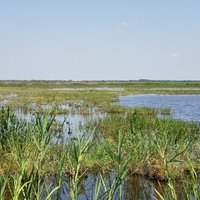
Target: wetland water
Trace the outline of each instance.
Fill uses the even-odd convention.
[[[132,107],[141,107],[164,108],[170,108],[172,111],[172,117],[178,119],[189,121],[191,120],[200,122],[200,95],[156,95],[150,94],[152,95],[143,95],[121,96],[119,100],[120,105]],[[143,177],[135,176],[128,176],[127,179],[123,182],[123,186],[124,198],[129,200],[133,199],[138,200],[151,200],[156,199],[152,196],[156,196],[155,189],[162,193],[165,193],[166,184],[160,184],[155,181],[151,181]],[[78,199],[83,200],[92,199],[92,190],[94,186],[95,182],[95,177],[90,173],[85,180],[82,186],[84,188],[81,194]],[[181,200],[185,198],[182,193],[182,189],[181,188],[178,195]],[[67,191],[63,192],[61,199],[67,199]],[[118,199],[117,195],[115,199]],[[109,179],[109,175],[107,178]],[[112,174],[111,177],[112,180]]]
[[[155,195],[155,190],[161,190],[159,184],[155,181],[151,181],[142,177],[136,175],[132,175],[127,177],[123,182],[123,199],[132,200],[132,199],[139,200],[154,200],[153,195]],[[88,122],[104,118],[105,116],[101,114],[99,115],[95,114],[87,116],[80,115],[76,114],[69,114],[65,115],[56,115],[56,121],[62,123],[66,117],[67,121],[67,125],[63,126],[63,133],[64,133],[63,137],[64,141],[68,141],[67,140],[77,136],[83,134],[79,128],[83,126]],[[78,200],[85,200],[92,199],[93,193],[97,178],[99,179],[98,174],[92,173],[88,173],[90,174],[86,174],[82,181],[80,186],[81,192],[78,197]],[[62,189],[60,193],[60,200],[70,200],[69,191],[69,185],[66,176],[66,180],[62,184]],[[17,116],[22,119],[30,120],[35,116],[29,113],[24,115],[23,113],[17,112]],[[106,177],[106,183],[108,187],[113,180],[115,176],[113,173],[109,173]],[[48,184],[54,184],[54,181],[50,179]],[[118,190],[114,198],[114,199],[118,199]],[[54,138],[53,142],[57,142],[59,138]],[[105,195],[99,200],[104,200]],[[69,127],[71,131],[71,134],[69,134]],[[163,184],[161,188],[166,188]],[[55,195],[53,198],[57,198]],[[102,195],[104,192],[102,190]]]
[[[200,122],[200,95],[152,95],[142,95],[120,96],[119,101],[120,105],[132,107],[142,107],[165,108],[170,108],[172,111],[172,117],[175,118],[185,120],[192,120]],[[124,199],[128,199],[143,200],[152,200],[156,198],[152,197],[155,195],[155,189],[161,192],[165,190],[166,186],[165,184],[161,184],[161,187],[157,182],[148,180],[143,177],[135,176],[128,176],[126,180],[124,180],[123,185]],[[104,117],[104,115],[97,116],[96,114],[88,116],[78,115],[67,114],[69,115],[56,115],[56,122],[62,122],[66,116],[68,124],[64,127],[65,139],[68,137],[69,127],[72,132],[72,138],[74,135],[74,133],[77,133],[77,129],[79,125],[84,126],[88,121],[100,119]],[[93,174],[88,174],[84,180],[80,187],[82,188],[81,194],[79,194],[79,200],[84,200],[91,199],[92,194],[94,187],[96,176]],[[61,192],[61,200],[69,199],[69,193],[67,181],[63,183],[64,188]],[[31,114],[26,114],[28,115],[23,116],[27,120],[32,117]],[[106,178],[113,180],[113,176],[112,174]],[[65,109],[65,106],[61,108]],[[179,195],[181,196],[181,190]],[[182,196],[180,199],[184,199]],[[20,113],[17,115],[20,116]],[[114,199],[118,199],[117,197]]]
[[[150,181],[144,178],[145,177],[132,176],[123,181],[123,199],[128,200],[154,200],[156,199],[152,196],[156,196],[155,191],[155,189],[162,193],[162,191],[167,186],[163,184],[161,187],[157,182],[153,181]],[[95,185],[95,182],[98,176],[97,174],[89,174],[91,175],[85,177],[84,181],[82,182],[80,186],[82,189],[81,193],[79,195],[78,200],[88,200],[92,199]],[[59,199],[64,200],[69,199],[69,192],[68,188],[69,186],[67,182],[62,183],[64,184],[65,189],[61,191],[61,198]],[[114,176],[111,174],[107,176],[107,179],[106,184],[109,185],[109,181],[113,181]],[[119,200],[118,193],[120,191],[117,191],[113,198],[113,200]],[[101,197],[103,198],[99,198],[99,200],[105,200],[105,196]],[[102,193],[104,193],[103,190]],[[180,198],[183,199],[185,198]]]
[[[180,119],[186,121],[195,121],[200,122],[200,95],[163,95],[147,94],[143,94],[145,95],[140,95],[120,96],[119,101],[120,105],[124,106],[133,107],[141,107],[162,108],[167,108],[171,109],[172,112],[171,117],[175,119]]]
[[[155,90],[156,91],[160,90],[161,92],[161,90],[174,91],[199,91],[200,89],[200,88],[151,88],[147,89],[144,90]]]

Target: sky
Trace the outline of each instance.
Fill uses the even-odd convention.
[[[42,80],[136,80],[141,79],[164,80],[200,80],[200,0],[79,0],[0,0],[0,79],[3,80]]]

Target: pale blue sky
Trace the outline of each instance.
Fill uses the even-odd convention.
[[[194,0],[99,0],[7,0],[0,0],[0,79],[58,79],[67,80],[71,79],[76,80],[120,80],[141,79],[145,78],[149,79],[194,80],[200,80],[200,0]]]

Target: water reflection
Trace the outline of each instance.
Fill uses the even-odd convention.
[[[166,182],[161,184],[155,181],[151,181],[146,179],[143,177],[135,175],[131,175],[133,176],[128,176],[123,182],[122,186],[123,192],[122,190],[124,200],[155,200],[155,197],[159,198],[158,197],[155,191],[156,189],[162,196],[166,192],[167,186]],[[91,199],[94,195],[95,185],[97,180],[100,180],[99,174],[91,173],[89,174],[84,176],[79,187],[79,189],[78,200],[86,200]],[[71,199],[70,198],[69,187],[69,178],[65,176],[65,181],[63,181],[62,188],[59,195],[61,200]],[[104,178],[106,185],[106,186],[109,190],[110,185],[116,176],[112,173],[108,173]],[[105,191],[103,186],[102,184],[100,191],[98,200],[102,200],[106,199],[106,196]],[[118,188],[115,193],[114,197],[112,198],[115,200],[119,200],[119,188]]]

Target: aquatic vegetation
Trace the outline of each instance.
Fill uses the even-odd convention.
[[[178,153],[180,154],[179,159],[183,160],[187,157],[190,157],[194,159],[193,157],[198,155],[198,149],[195,149],[195,144],[198,144],[199,138],[199,126],[193,123],[182,122],[178,120],[164,119],[160,119],[156,117],[148,116],[141,116],[136,114],[138,113],[133,113],[126,116],[122,115],[108,117],[100,121],[98,125],[97,132],[103,136],[105,141],[108,143],[108,146],[113,146],[116,142],[116,134],[119,130],[125,135],[126,153],[132,157],[131,164],[132,162],[132,170],[138,173],[154,178],[165,179],[166,175],[165,165],[163,161],[163,155],[161,152],[164,152],[166,157],[172,157]],[[186,169],[184,165],[180,166],[178,163],[170,166],[171,173],[175,176],[183,174]],[[158,149],[158,147],[162,148],[162,151]],[[185,151],[181,151],[185,149]]]
[[[138,82],[122,82],[124,81],[108,82],[104,81],[100,82],[81,82],[43,81],[20,81],[8,82],[0,81],[0,92],[1,98],[5,97],[9,95],[16,95],[10,98],[8,103],[11,110],[22,110],[26,112],[35,112],[35,110],[40,110],[41,106],[47,104],[53,104],[58,105],[57,113],[66,112],[70,111],[62,111],[59,107],[60,104],[65,103],[71,104],[75,107],[88,108],[96,107],[100,112],[105,110],[110,113],[123,112],[122,108],[111,107],[112,102],[117,102],[120,95],[137,94],[145,94],[149,93],[162,94],[200,94],[200,90],[195,90],[196,88],[200,88],[200,82],[171,82],[173,81],[165,82],[158,81]],[[52,88],[94,88],[111,88],[116,89],[120,88],[124,90],[114,91],[110,90],[106,91],[98,91],[93,90],[85,91],[86,90],[80,91],[76,90],[66,91],[54,91],[48,90]],[[180,88],[180,90],[163,90],[159,90],[159,88]],[[32,108],[32,103],[36,103],[36,108]],[[191,90],[181,90],[183,88],[191,88]]]
[[[117,104],[120,95],[144,93],[150,93],[155,87],[154,93],[161,93],[180,94],[184,92],[189,93],[199,93],[199,90],[163,90],[158,88],[200,88],[200,82],[89,82],[16,82],[12,83],[0,82],[0,93],[2,101],[9,96],[7,107],[0,108],[0,199],[59,199],[64,191],[68,199],[77,199],[82,195],[86,178],[95,173],[94,184],[89,199],[102,199],[125,198],[124,189],[127,185],[126,180],[130,175],[136,175],[155,180],[167,184],[163,191],[158,186],[149,198],[166,199],[183,199],[182,195],[186,199],[199,199],[199,182],[198,178],[200,150],[200,128],[198,123],[181,121],[168,118],[159,118],[158,115],[171,115],[170,109],[137,108],[128,108]],[[100,115],[104,117],[94,117],[92,121],[86,121],[85,125],[80,125],[80,134],[71,129],[67,115],[96,116]],[[123,88],[123,91],[97,91],[93,90],[85,91],[84,87],[93,88]],[[83,91],[51,91],[50,88],[83,88]],[[31,113],[28,119],[19,117],[19,113]],[[63,114],[63,121],[56,121],[56,114]],[[181,198],[177,185],[181,186]]]
[[[122,186],[127,173],[136,174],[141,174],[156,179],[168,181],[168,183],[172,197],[176,200],[176,188],[174,185],[177,178],[183,178],[189,170],[192,176],[192,182],[185,184],[185,189],[192,187],[194,192],[192,194],[198,195],[195,188],[198,183],[196,172],[197,166],[191,163],[196,163],[199,156],[198,144],[199,142],[199,127],[197,124],[168,119],[161,119],[147,115],[146,117],[139,115],[135,112],[124,115],[117,115],[109,116],[94,124],[96,128],[92,129],[92,123],[89,128],[84,129],[85,134],[69,140],[65,142],[56,142],[55,136],[59,131],[53,127],[55,116],[50,113],[42,116],[36,116],[36,118],[30,121],[19,121],[17,117],[7,108],[1,108],[1,159],[0,163],[1,175],[1,197],[10,195],[12,199],[28,198],[40,199],[42,195],[47,199],[59,197],[62,190],[68,190],[70,199],[77,199],[79,195],[80,186],[86,174],[94,170],[98,172],[99,176],[94,187],[94,200],[104,195],[106,199],[110,199],[117,194],[121,199],[123,194]],[[110,185],[104,174],[113,172],[115,175]],[[68,182],[67,187],[62,184],[66,181]],[[52,177],[55,183],[50,185]],[[190,163],[184,162],[190,158]]]
[[[48,199],[58,191],[57,196],[62,188],[62,183],[66,173],[66,178],[69,182],[70,199],[77,199],[80,184],[84,174],[88,171],[86,166],[84,164],[84,160],[87,154],[90,154],[90,151],[95,139],[92,133],[88,133],[89,130],[86,130],[85,134],[64,142],[58,143],[54,141],[56,130],[52,126],[56,116],[49,113],[42,116],[36,116],[36,118],[28,122],[24,121],[19,121],[17,117],[7,108],[2,108],[1,110],[1,158],[4,158],[0,161],[1,175],[1,197],[4,198],[4,195],[9,195],[13,199],[19,199],[23,198],[34,199],[39,199],[43,196]],[[55,186],[48,185],[48,181],[55,173],[57,185]],[[119,181],[117,185],[118,187],[121,183]],[[122,151],[118,148],[119,153]],[[126,173],[126,172],[123,173],[123,177]]]

